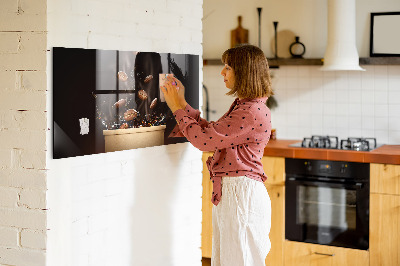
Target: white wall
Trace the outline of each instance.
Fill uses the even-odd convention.
[[[46,258],[46,156],[46,41],[46,0],[30,1],[20,1],[2,0],[0,4],[0,265],[44,265]]]
[[[327,0],[282,0],[278,1],[270,0],[253,0],[249,1],[233,0],[222,0],[218,1],[210,0],[204,0],[203,34],[204,54],[204,59],[215,58],[220,58],[222,53],[230,46],[230,31],[237,27],[237,16],[242,15],[242,26],[249,30],[249,44],[258,45],[258,7],[262,7],[261,20],[261,47],[267,57],[273,56],[274,30],[272,21],[279,21],[277,31],[291,31],[295,35],[300,37],[300,41],[304,43],[306,47],[306,53],[304,56],[308,58],[320,58],[324,56],[327,38]],[[400,2],[397,0],[356,0],[356,39],[357,47],[360,57],[369,57],[370,12],[377,12],[400,11]],[[281,41],[286,41],[282,37]],[[277,48],[279,53],[281,48]]]
[[[289,30],[300,36],[300,40],[306,45],[308,57],[316,57],[323,49],[324,44],[327,37],[323,30],[328,26],[325,17],[327,16],[326,1],[316,0],[304,0],[300,1],[290,0],[272,1],[274,0],[257,0],[245,1],[235,0],[231,1],[227,0],[216,1],[210,0],[204,0],[203,36],[204,54],[204,58],[220,58],[222,53],[228,48],[230,48],[230,31],[236,28],[238,24],[237,17],[242,15],[242,26],[249,31],[249,43],[258,46],[258,7],[262,7],[261,20],[261,48],[268,58],[273,55],[272,48],[273,44],[274,32],[273,21],[279,21],[277,31]]]
[[[278,69],[272,69],[274,91],[279,107],[272,111],[272,124],[277,130],[277,137],[283,139],[300,139],[314,135],[336,135],[340,138],[355,137],[376,137],[378,142],[384,144],[400,144],[400,66],[380,65],[367,65],[364,72],[341,71],[337,72],[321,72],[318,66],[282,66]],[[223,51],[230,47],[229,30],[236,27],[236,16],[243,15],[243,27],[250,29],[250,43],[257,45],[258,19],[256,7],[261,5],[265,11],[262,21],[268,25],[264,25],[262,48],[267,56],[273,55],[268,44],[273,35],[272,21],[277,20],[283,25],[280,29],[290,29],[300,36],[307,48],[306,57],[323,57],[326,45],[326,1],[270,1],[254,2],[233,1],[228,5],[233,7],[230,12],[225,1],[213,1],[205,0],[203,25],[204,37],[204,58],[220,58]],[[369,57],[369,12],[400,11],[400,1],[384,0],[386,1],[370,0],[368,1],[357,1],[357,47],[361,57]],[[227,110],[233,99],[224,95],[227,90],[220,75],[222,66],[205,66],[203,81],[210,93],[210,109],[217,112],[210,115],[210,120],[216,120]],[[219,34],[220,38],[216,38],[211,34]]]
[[[47,195],[48,207],[48,246],[47,265],[201,265],[201,191],[202,172],[201,152],[195,149],[188,143],[179,144],[56,160],[51,159],[51,148],[48,152],[48,191]],[[201,34],[202,0],[159,0],[155,1],[137,0],[48,0],[48,50],[56,46],[101,49],[187,53],[202,55]],[[50,91],[47,99],[50,107],[51,95],[51,79],[50,74],[47,81]],[[49,56],[47,72],[51,73],[51,56]],[[51,137],[50,132],[47,137],[49,148]],[[52,127],[50,117],[48,127]]]

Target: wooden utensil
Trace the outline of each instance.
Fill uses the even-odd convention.
[[[248,39],[249,31],[241,26],[242,17],[240,16],[238,16],[238,26],[236,29],[232,30],[231,31],[231,48],[235,47],[239,44],[248,43]]]

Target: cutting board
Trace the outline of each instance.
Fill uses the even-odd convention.
[[[249,43],[248,42],[249,31],[241,26],[242,17],[240,16],[238,16],[238,26],[236,29],[232,30],[231,31],[231,48],[235,47],[239,44]]]

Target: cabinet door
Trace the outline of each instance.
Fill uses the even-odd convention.
[[[267,184],[280,185],[284,185],[285,183],[285,158],[281,157],[277,157],[263,156],[261,163],[262,161],[264,171],[268,178],[267,179],[265,183]]]
[[[370,163],[370,189],[371,193],[380,193],[396,195],[400,195],[400,165],[380,164],[374,164]]]
[[[210,180],[210,175],[207,167],[206,162],[209,156],[212,156],[213,153],[209,152],[204,152],[202,157],[203,165],[203,179],[202,184],[203,188],[202,197],[202,241],[201,239],[202,245],[202,257],[211,258],[212,250],[212,208],[213,204],[211,203],[212,189],[212,183]]]
[[[268,254],[266,258],[266,266],[270,266],[283,265],[284,236],[285,232],[284,222],[285,212],[284,213],[285,207],[285,196],[284,192],[285,192],[284,186],[278,186],[265,184],[271,201],[271,209],[272,207],[271,216],[271,230],[269,236],[271,243],[271,249]]]
[[[400,196],[394,195],[372,194],[370,196],[370,254],[371,266],[380,265],[390,266],[393,265],[400,265]]]
[[[368,251],[345,248],[312,244],[299,242],[289,241],[285,240],[285,266],[365,266],[369,265],[369,255]]]

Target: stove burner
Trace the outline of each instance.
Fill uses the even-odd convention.
[[[345,139],[341,140],[341,149],[348,150],[364,151],[368,151],[372,149],[375,149],[377,146],[376,138],[347,138],[349,139]]]
[[[340,147],[339,144],[338,137],[334,136],[322,136],[314,135],[310,138],[304,138],[302,142],[297,143],[289,145],[295,147],[314,148],[337,149],[347,150],[362,151],[370,151],[378,147],[376,140],[376,138],[372,138],[350,137],[346,139],[342,139],[340,142]]]
[[[334,136],[320,136],[314,135],[310,138],[304,138],[301,144],[301,147],[316,148],[325,148],[338,149],[339,142],[338,141],[338,137]]]

